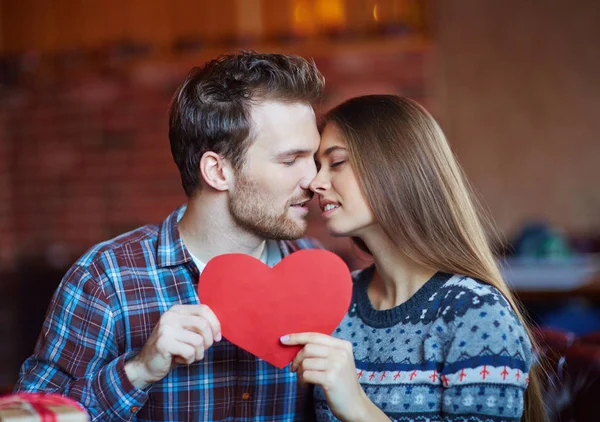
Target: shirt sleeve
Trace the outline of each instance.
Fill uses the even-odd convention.
[[[116,340],[114,313],[109,304],[105,293],[98,282],[94,280],[88,270],[79,266],[74,266],[67,273],[53,297],[33,354],[24,363],[21,369],[19,379],[15,387],[16,392],[50,392],[62,394],[77,401],[86,408],[92,421],[101,420],[131,420],[147,400],[147,393],[134,387],[125,374],[125,362],[133,353],[119,355]]]
[[[491,420],[520,421],[524,408],[524,394],[529,381],[528,375],[532,360],[532,347],[524,327],[504,297],[498,292],[492,294],[493,298],[488,298],[483,306],[470,308],[447,325],[439,324],[433,329],[441,331],[448,328],[451,332],[445,347],[438,347],[443,350],[443,368],[440,374],[442,397],[441,396],[442,421],[487,421]],[[426,348],[433,352],[436,340],[434,336]],[[480,300],[475,295],[472,300],[476,303]]]

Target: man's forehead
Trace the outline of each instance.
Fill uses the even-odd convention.
[[[282,119],[293,120],[294,117],[303,117],[305,118],[311,116],[314,118],[314,112],[311,106],[308,104],[300,102],[286,102],[274,100],[264,100],[253,103],[250,108],[250,114],[253,122],[260,123],[278,122]]]
[[[272,152],[281,153],[290,149],[317,149],[320,138],[318,133],[314,111],[310,105],[301,103],[286,103],[274,101],[267,101],[255,104],[252,109],[252,122],[250,135],[253,144],[258,144],[257,147],[267,148]]]

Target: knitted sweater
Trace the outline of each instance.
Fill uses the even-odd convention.
[[[388,310],[378,311],[373,308],[367,294],[367,287],[373,275],[373,266],[354,274],[353,298],[349,311],[333,335],[352,343],[359,382],[370,399],[394,421],[519,421],[523,412],[524,392],[528,383],[528,373],[532,360],[532,349],[526,331],[507,301],[497,289],[481,282],[467,277],[442,273],[437,273],[405,303]],[[317,421],[337,421],[328,407],[322,389],[317,387],[314,391]]]

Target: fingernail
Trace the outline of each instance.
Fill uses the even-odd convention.
[[[284,343],[290,340],[290,336],[289,335],[285,335],[280,337],[280,341]]]
[[[219,342],[222,340],[222,334],[219,332],[215,338],[216,341]]]

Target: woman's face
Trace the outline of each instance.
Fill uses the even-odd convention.
[[[360,236],[364,230],[375,223],[374,215],[361,190],[349,161],[345,143],[337,126],[331,123],[326,125],[322,134],[320,146],[316,156],[318,173],[310,185],[310,189],[318,195],[319,205],[329,233],[333,236]]]

